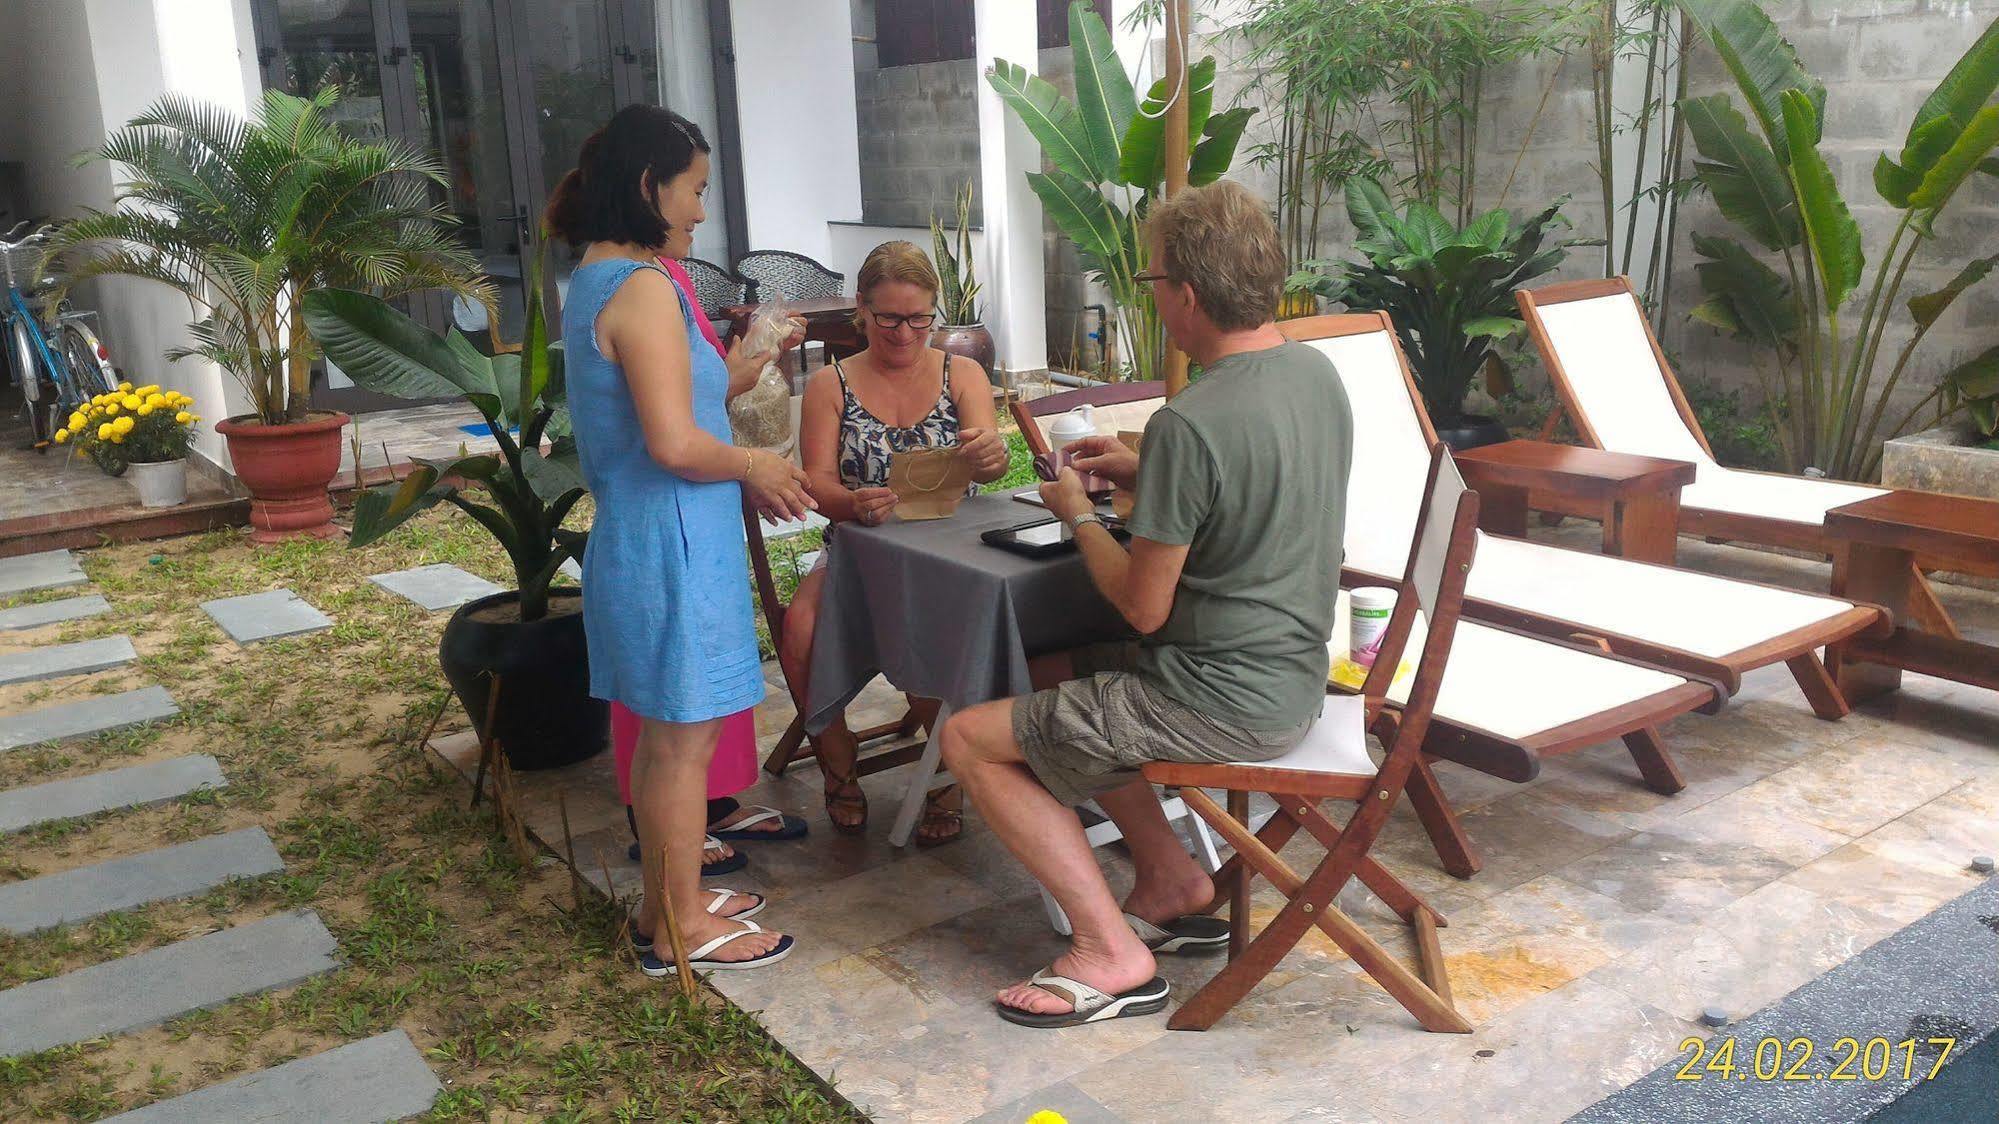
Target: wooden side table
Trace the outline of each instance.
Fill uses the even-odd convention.
[[[1893,614],[1895,627],[1885,638],[1856,637],[1828,649],[1826,665],[1851,702],[1896,690],[1904,669],[1999,691],[1999,647],[1964,639],[1927,586],[1923,565],[1982,576],[1999,576],[1999,501],[1926,492],[1896,491],[1829,510],[1824,521],[1825,535],[1834,550],[1833,595],[1886,606]]]
[[[1606,554],[1668,565],[1675,562],[1680,490],[1695,479],[1696,467],[1693,463],[1527,440],[1516,440],[1457,453],[1453,457],[1470,487],[1480,493],[1481,527],[1489,533],[1525,537],[1531,497],[1540,502],[1553,501],[1550,510],[1597,515],[1603,523],[1603,549]]]

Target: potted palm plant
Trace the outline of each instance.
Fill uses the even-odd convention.
[[[981,321],[977,299],[979,287],[974,270],[970,228],[971,184],[967,181],[956,195],[956,228],[949,238],[936,216],[932,216],[933,255],[940,280],[939,307],[941,322],[932,334],[931,344],[942,350],[975,361],[991,375],[995,360],[995,344],[990,332]]]
[[[133,276],[160,282],[184,294],[200,317],[188,326],[194,346],[173,348],[168,359],[196,356],[218,363],[245,387],[254,411],[219,422],[236,474],[251,493],[253,536],[264,542],[300,535],[336,535],[326,487],[338,469],[343,413],[310,409],[310,375],[316,349],[302,322],[304,292],[331,284],[393,296],[436,287],[491,305],[492,293],[472,257],[445,229],[453,220],[434,189],[446,180],[437,160],[401,142],[365,143],[345,135],[331,118],[338,88],[326,88],[307,100],[269,90],[251,120],[181,96],[168,94],[108,138],[96,157],[123,166],[117,208],[89,214],[60,229],[49,250],[68,286],[101,275]]]
[[[1354,246],[1362,261],[1311,261],[1287,282],[1287,288],[1304,289],[1356,311],[1388,311],[1440,439],[1459,450],[1507,440],[1507,430],[1491,418],[1466,413],[1465,402],[1480,374],[1497,361],[1499,344],[1524,329],[1512,296],[1513,290],[1559,266],[1569,247],[1591,243],[1582,239],[1550,241],[1550,233],[1568,225],[1559,212],[1566,197],[1524,220],[1498,208],[1477,217],[1460,229],[1429,203],[1413,202],[1398,216],[1385,190],[1373,180],[1354,180],[1346,185],[1348,214],[1359,236]]]
[[[472,601],[455,612],[440,641],[440,664],[475,726],[498,741],[515,769],[552,768],[584,759],[602,750],[608,737],[608,707],[592,697],[579,589],[550,587],[563,564],[582,557],[588,533],[563,526],[586,491],[575,465],[575,448],[563,395],[562,348],[548,340],[537,269],[528,277],[525,335],[519,352],[484,357],[456,330],[441,338],[373,295],[342,289],[314,289],[303,297],[303,321],[331,360],[364,389],[410,398],[461,397],[482,413],[499,447],[498,453],[464,454],[449,462],[418,460],[406,479],[363,492],[355,502],[350,548],[366,547],[421,512],[445,502],[473,517],[499,541],[515,570],[516,588]]]

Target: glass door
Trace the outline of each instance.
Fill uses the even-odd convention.
[[[518,346],[524,322],[524,262],[541,251],[540,216],[552,187],[572,165],[583,140],[627,100],[658,100],[653,0],[251,0],[265,86],[303,95],[333,82],[344,89],[338,113],[357,137],[397,137],[435,153],[447,169],[443,199],[460,222],[455,231],[499,290],[497,316],[475,303],[422,293],[405,304],[411,314],[437,331],[453,325],[487,353]],[[380,410],[410,403],[360,390],[336,370],[316,374],[314,404],[350,412]],[[546,253],[549,299],[565,290],[573,255],[568,247],[552,246]]]

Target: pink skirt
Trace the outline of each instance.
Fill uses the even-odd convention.
[[[747,709],[724,718],[719,739],[708,773],[706,799],[713,799],[738,793],[757,779],[757,749],[754,709]],[[642,724],[638,716],[619,703],[611,702],[611,730],[621,800],[628,805],[632,804],[631,785],[632,763]]]

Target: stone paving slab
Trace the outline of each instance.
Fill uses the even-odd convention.
[[[110,607],[106,599],[99,595],[92,594],[84,596],[21,606],[0,611],[0,631],[27,629],[89,617],[108,611]]]
[[[0,1057],[32,1053],[67,1044],[148,1027],[190,1012],[218,1006],[237,998],[294,984],[338,967],[336,942],[313,910],[302,910],[231,928],[0,992]]]
[[[332,620],[288,589],[278,589],[271,592],[207,601],[200,606],[238,645],[245,646],[262,641],[310,633],[331,627]]]
[[[217,760],[209,755],[190,755],[58,781],[0,791],[0,833],[15,831],[49,821],[168,801],[204,787],[222,787],[226,782]]]
[[[0,932],[25,935],[145,904],[192,896],[236,878],[252,878],[283,871],[283,862],[265,831],[255,826],[47,876],[0,885]]]
[[[88,579],[73,554],[65,549],[0,559],[0,597],[45,589],[87,584]]]
[[[131,662],[138,657],[128,636],[114,636],[63,644],[43,646],[0,656],[0,685],[85,674],[120,666]]]
[[[479,598],[503,591],[504,587],[455,566],[442,563],[371,576],[370,582],[415,603],[428,612],[452,609]]]
[[[45,742],[85,736],[148,722],[171,718],[179,713],[176,702],[164,687],[151,686],[118,693],[51,705],[12,715],[0,716],[0,753]]]
[[[429,1110],[442,1087],[404,1031],[399,1029],[110,1118],[123,1124],[207,1124],[218,1121],[312,1120],[317,1124],[379,1124]]]

